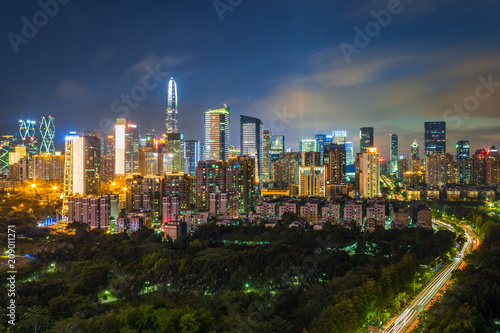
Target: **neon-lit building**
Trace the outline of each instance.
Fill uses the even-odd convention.
[[[391,167],[390,168],[390,172],[394,175],[398,173],[398,158],[399,154],[398,147],[398,135],[391,132],[390,137],[390,163]]]
[[[55,154],[55,148],[54,144],[55,130],[54,117],[50,116],[41,116],[40,119],[40,128],[39,126],[41,138],[39,152],[42,154],[46,154],[51,155]]]
[[[166,115],[166,134],[173,133],[178,133],[178,103],[177,86],[175,80],[171,77],[168,84],[167,96]]]
[[[229,139],[230,117],[230,108],[227,105],[223,108],[205,111],[204,127],[205,135],[205,160],[220,160],[225,161],[229,159]]]

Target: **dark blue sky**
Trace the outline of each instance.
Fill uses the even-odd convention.
[[[418,1],[402,1],[386,26],[375,32],[369,44],[352,55],[350,64],[341,52],[341,42],[355,46],[355,28],[365,29],[366,24],[374,20],[370,12],[384,10],[396,2],[375,0],[359,2],[348,1],[242,0],[220,0],[219,3],[240,3],[224,13],[222,22],[212,1],[114,1],[72,0],[60,6],[58,13],[41,24],[36,35],[19,44],[17,54],[9,39],[9,32],[22,36],[23,16],[32,23],[42,9],[36,1],[8,0],[0,4],[0,22],[2,65],[0,75],[1,116],[0,133],[16,132],[18,119],[53,115],[56,120],[56,134],[60,148],[64,134],[71,130],[97,129],[108,130],[107,121],[120,116],[111,106],[115,100],[141,86],[149,71],[159,66],[163,80],[128,110],[128,118],[139,125],[144,135],[148,126],[154,128],[158,134],[164,131],[166,87],[170,75],[178,82],[180,128],[187,138],[202,139],[203,111],[227,104],[231,106],[231,143],[239,145],[239,114],[253,115],[262,119],[266,128],[286,136],[287,145],[298,149],[298,140],[334,130],[348,130],[349,138],[359,144],[357,137],[359,126],[375,126],[375,143],[387,157],[390,131],[398,133],[400,138],[400,153],[407,155],[414,138],[422,145],[424,120],[448,120],[448,150],[452,151],[456,139],[471,139],[473,149],[500,144],[500,87],[481,88],[489,96],[466,112],[453,110],[454,103],[471,102],[481,78],[500,83],[500,2],[491,0],[478,3],[464,0]]]

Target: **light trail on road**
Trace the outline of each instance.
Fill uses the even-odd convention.
[[[474,248],[479,241],[478,237],[468,228],[463,227],[468,241],[463,245],[461,250],[453,262],[441,270],[400,315],[385,328],[383,332],[390,333],[397,333],[402,332],[414,322],[421,311],[426,307],[436,294],[451,277],[451,273],[461,265],[464,257],[468,252]],[[434,221],[435,224],[443,226],[452,230],[452,226],[446,223],[439,221]]]

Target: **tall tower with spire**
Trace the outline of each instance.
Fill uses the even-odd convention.
[[[178,105],[177,86],[175,81],[172,76],[169,81],[168,86],[166,112],[166,133],[178,133]]]

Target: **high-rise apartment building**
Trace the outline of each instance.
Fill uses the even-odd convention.
[[[138,126],[129,122],[125,118],[120,118],[116,120],[115,131],[115,175],[130,175],[139,173],[139,131]]]
[[[434,187],[439,188],[447,184],[456,184],[460,182],[460,173],[459,166],[458,162],[454,161],[453,158],[450,154],[441,154],[433,153],[433,154],[426,156],[426,182],[428,186],[434,188]]]
[[[317,196],[322,197],[326,196],[326,175],[325,166],[299,166],[299,196],[309,197],[310,196]]]
[[[239,213],[248,213],[255,210],[256,187],[257,185],[255,169],[255,159],[249,156],[238,156],[240,157],[230,159],[226,164],[226,191],[231,192],[237,197],[238,203],[238,209]]]
[[[326,178],[327,184],[346,184],[346,153],[343,145],[330,145],[324,147],[324,153],[323,164],[326,168]]]
[[[63,181],[64,177],[64,155],[61,155],[61,152],[57,152],[53,155],[33,155],[33,180],[58,180]]]
[[[64,181],[64,195],[69,196],[78,194],[83,195],[91,194],[98,195],[100,186],[101,174],[101,169],[100,165],[101,157],[101,142],[99,138],[94,136],[81,136],[74,134],[66,136],[65,143],[65,158]]]
[[[230,117],[230,108],[226,106],[223,108],[206,111],[204,121],[205,153],[204,151],[205,160],[220,160],[225,161],[229,159],[229,139]]]
[[[424,136],[425,144],[425,156],[429,155],[433,153],[443,154],[446,153],[446,122],[425,122],[424,128],[425,130]]]
[[[380,157],[377,148],[372,147],[368,147],[364,153],[357,154],[356,171],[356,179],[358,180],[359,190],[359,195],[364,198],[371,198],[379,196],[380,192]]]
[[[179,198],[180,209],[185,210],[190,209],[194,205],[195,199],[194,177],[188,174],[182,173],[168,173],[164,175],[163,182],[163,196],[175,196]]]
[[[287,152],[280,155],[278,160],[272,163],[272,180],[276,183],[278,188],[286,188],[290,185],[294,184],[298,184],[299,180],[299,166],[301,163],[301,153],[294,152]]]
[[[196,208],[207,210],[209,209],[210,193],[221,192],[225,191],[226,182],[225,161],[207,160],[205,161],[200,161],[196,170]]]
[[[178,103],[177,86],[175,81],[172,76],[169,81],[168,85],[166,107],[166,134],[173,133],[178,133]]]
[[[486,185],[487,177],[486,170],[487,172],[487,163],[488,155],[486,149],[478,149],[472,157],[471,170],[471,184],[476,185]]]
[[[321,155],[319,152],[307,151],[305,152],[301,152],[301,165],[304,166],[322,166]]]

